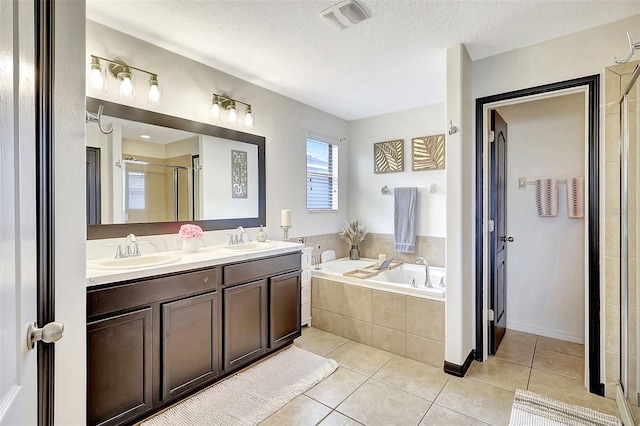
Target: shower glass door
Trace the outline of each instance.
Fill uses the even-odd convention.
[[[640,85],[636,83],[640,70],[640,64],[627,81],[623,81],[620,102],[620,145],[621,173],[620,185],[621,201],[621,267],[620,312],[620,383],[626,400],[634,406],[638,406],[638,316],[637,311],[638,303],[637,278],[639,274],[638,267],[637,254],[640,250],[640,236],[638,224],[638,213],[640,209],[640,174],[637,167],[640,162],[640,153],[637,126],[639,115],[637,102]]]
[[[123,195],[124,221],[130,223],[161,222],[184,221],[193,220],[193,190],[191,178],[191,172],[190,167],[126,159],[122,161],[123,181]]]

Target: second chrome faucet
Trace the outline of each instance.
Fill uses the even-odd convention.
[[[416,259],[415,264],[424,264],[425,266],[425,277],[424,286],[429,288],[433,288],[433,285],[430,278],[429,267],[428,263],[426,259],[422,257],[420,257]]]

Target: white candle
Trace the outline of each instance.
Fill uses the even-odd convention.
[[[291,225],[291,210],[287,209],[283,209],[281,212],[281,226],[286,226],[290,227]]]

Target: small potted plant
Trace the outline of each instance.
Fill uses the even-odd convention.
[[[179,234],[183,241],[183,251],[193,253],[197,252],[203,243],[202,239],[203,235],[203,231],[201,227],[197,225],[193,224],[185,224],[180,227]]]
[[[349,256],[351,260],[359,260],[360,256],[359,251],[359,244],[366,238],[367,232],[362,224],[358,221],[349,222],[345,221],[345,226],[343,226],[339,236],[342,240],[346,241],[351,247]]]

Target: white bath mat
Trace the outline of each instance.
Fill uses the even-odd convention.
[[[143,426],[170,425],[196,425],[200,426],[211,425],[256,425],[268,417],[294,398],[307,390],[331,374],[338,366],[336,361],[319,356],[294,346],[292,346],[280,353],[250,368],[204,390],[190,397],[167,410],[143,422]]]
[[[518,389],[515,395],[512,408],[509,426],[618,426],[622,426],[620,420],[616,417],[587,408],[562,402],[542,395],[520,389]]]

